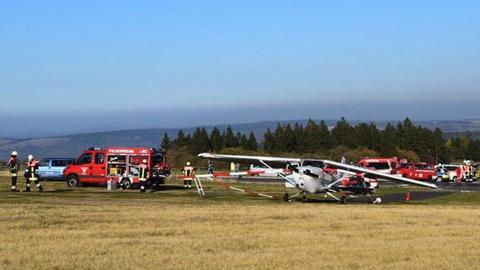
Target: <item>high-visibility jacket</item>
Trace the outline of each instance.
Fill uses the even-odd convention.
[[[185,178],[183,179],[187,180],[191,180],[193,179],[194,169],[192,166],[185,166],[183,170],[184,170],[184,174]]]
[[[147,169],[147,165],[143,164],[142,164],[138,166],[139,170],[139,181],[147,181],[147,174],[148,176]]]
[[[461,181],[463,178],[463,172],[464,174],[463,166],[458,166],[456,169],[456,171],[457,181]]]
[[[33,181],[38,180],[38,170],[39,164],[37,160],[36,159],[32,159],[34,160],[29,161],[27,166],[29,167],[27,168],[29,179]]]
[[[16,158],[12,157],[11,157],[8,163],[9,169],[10,167],[10,174],[12,177],[16,177],[18,174],[19,166],[17,161]]]

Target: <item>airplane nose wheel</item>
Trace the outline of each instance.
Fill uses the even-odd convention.
[[[290,196],[289,193],[284,193],[283,200],[283,201],[288,202],[290,200]]]
[[[347,197],[346,196],[342,196],[340,199],[340,203],[342,204],[346,204],[347,202]]]

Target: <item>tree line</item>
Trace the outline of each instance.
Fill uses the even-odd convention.
[[[195,154],[206,152],[218,152],[225,148],[241,148],[245,150],[257,151],[259,147],[257,140],[253,132],[251,132],[248,136],[239,132],[234,133],[230,125],[227,129],[221,132],[216,126],[210,133],[210,135],[204,127],[196,129],[194,133],[186,135],[183,130],[180,129],[176,137],[172,142],[167,133],[165,133],[161,143],[161,148],[168,150],[172,148],[175,149],[187,147],[190,153]]]
[[[247,135],[239,132],[235,133],[230,126],[222,131],[215,127],[209,134],[205,128],[197,128],[193,134],[186,135],[183,130],[179,131],[176,138],[172,140],[165,134],[162,141],[162,148],[174,151],[188,152],[192,157],[201,152],[217,152],[242,153],[249,152],[263,154],[276,154],[305,156],[324,158],[336,158],[347,155],[353,160],[366,156],[396,156],[414,161],[439,162],[444,163],[462,159],[480,160],[480,140],[464,136],[446,138],[440,129],[433,130],[416,125],[408,118],[396,124],[389,124],[384,128],[380,128],[372,123],[362,123],[352,126],[343,117],[332,127],[327,126],[325,121],[316,122],[309,119],[305,126],[299,123],[291,124],[278,124],[274,130],[268,129],[264,135],[263,141],[260,145],[252,131]]]

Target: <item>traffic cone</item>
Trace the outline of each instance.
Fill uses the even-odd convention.
[[[409,202],[411,198],[410,193],[411,192],[407,192],[406,194],[405,201],[408,202]]]

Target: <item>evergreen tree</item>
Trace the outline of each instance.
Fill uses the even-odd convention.
[[[308,142],[307,138],[306,133],[302,125],[295,123],[293,130],[294,141],[295,145],[293,151],[299,153],[304,153],[311,152],[311,148],[308,148],[307,142]]]
[[[243,149],[248,150],[248,140],[245,134],[241,134],[243,135],[240,135],[239,146],[240,147]]]
[[[258,149],[258,144],[255,136],[253,132],[251,132],[248,139],[247,144],[247,149],[253,151],[257,151]]]
[[[178,132],[177,137],[175,141],[176,145],[181,148],[182,147],[188,144],[188,139],[186,138],[184,133],[182,129],[181,128]]]
[[[355,146],[354,139],[354,129],[350,125],[345,119],[343,116],[340,121],[338,121],[336,125],[332,130],[332,135],[335,145],[344,145],[350,148],[354,147]]]
[[[283,152],[287,151],[287,138],[285,134],[284,127],[279,123],[274,133],[274,140],[273,149],[274,151]]]
[[[237,143],[236,142],[235,136],[231,127],[229,125],[228,127],[225,134],[224,135],[224,139],[225,147],[229,148],[232,147],[236,147]]]
[[[170,147],[171,141],[167,133],[168,132],[165,132],[163,138],[161,142],[161,148],[165,150],[166,152]]]
[[[235,142],[234,147],[240,147],[240,142],[242,135],[240,132],[237,132],[235,136]]]
[[[475,140],[473,140],[469,138],[470,140],[468,146],[466,150],[466,159],[471,160],[476,160],[476,161],[480,160],[480,141],[479,139]]]
[[[205,129],[206,128],[197,128],[193,135],[191,140],[190,143],[190,150],[192,154],[198,154],[203,152],[207,152],[210,148],[210,146],[208,134]]]
[[[265,132],[263,146],[264,151],[271,153],[275,150],[275,136],[271,131],[270,129],[267,129],[266,134]]]
[[[305,148],[307,152],[314,152],[320,150],[321,146],[321,139],[320,130],[317,124],[311,119],[309,119],[306,126],[304,130],[304,136],[303,141],[304,139]]]
[[[328,128],[328,126],[325,121],[322,120],[319,125],[318,128],[318,133],[317,137],[318,143],[320,148],[317,150],[326,150],[330,149],[334,147],[332,135]]]
[[[450,159],[448,149],[445,141],[443,138],[443,133],[441,129],[438,128],[437,127],[433,133],[433,140],[435,151],[435,155],[434,153],[435,158],[435,162],[436,164],[441,163],[445,163],[449,161]]]
[[[285,141],[285,151],[289,152],[293,152],[296,150],[297,146],[297,144],[294,130],[293,130],[291,125],[289,124],[287,124],[284,129]]]
[[[381,156],[395,156],[396,154],[397,142],[397,131],[389,122],[385,128],[382,133],[381,131],[379,148]]]
[[[211,133],[210,137],[211,149],[213,152],[217,152],[221,150],[224,144],[224,141],[222,136],[218,128],[216,127],[215,126]]]

